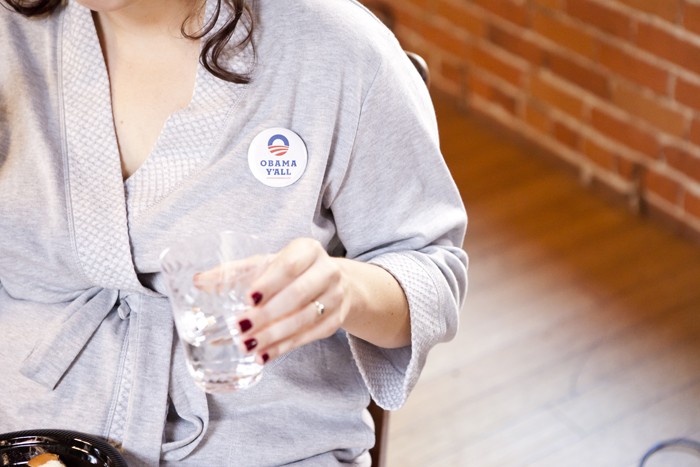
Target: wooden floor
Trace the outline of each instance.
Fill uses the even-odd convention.
[[[470,219],[465,247],[470,255],[470,292],[461,316],[461,329],[454,341],[437,347],[430,357],[421,380],[405,407],[391,415],[388,457],[388,467],[470,466],[636,467],[645,450],[658,441],[676,437],[700,438],[700,245],[679,238],[582,188],[574,176],[531,150],[509,142],[508,138],[467,118],[448,103],[436,100],[445,156],[462,193]],[[660,453],[647,467],[699,467],[700,460],[687,452]]]

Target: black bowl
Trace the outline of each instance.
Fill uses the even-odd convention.
[[[0,434],[0,466],[24,466],[32,458],[43,453],[52,453],[58,455],[61,461],[68,467],[89,467],[93,466],[106,467],[128,467],[126,462],[115,447],[95,436],[73,431],[61,430],[29,430],[2,434]]]

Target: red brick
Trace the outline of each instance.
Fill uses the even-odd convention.
[[[664,147],[662,151],[663,156],[669,166],[677,170],[697,182],[700,182],[700,157],[690,153],[682,148],[668,145]]]
[[[669,61],[687,69],[695,73],[700,74],[700,46],[697,45],[679,36],[670,33],[666,30],[649,23],[639,23],[636,40],[637,45],[661,58]]]
[[[471,65],[483,69],[516,86],[522,87],[524,78],[524,70],[512,64],[517,60],[507,60],[498,56],[486,48],[478,46],[474,48],[472,55],[472,61]]]
[[[459,62],[455,62],[443,60],[440,64],[439,68],[439,73],[442,77],[444,79],[450,83],[457,86],[463,86],[465,78],[465,72],[464,65]]]
[[[432,24],[426,23],[423,28],[422,34],[427,41],[435,46],[440,50],[451,54],[455,57],[465,59],[469,56],[470,45],[465,38],[461,36],[457,32],[438,27]]]
[[[696,117],[691,123],[691,126],[689,138],[690,142],[695,145],[700,147],[700,119]]]
[[[697,34],[700,34],[700,4],[696,3],[691,3],[687,1],[684,3],[683,20],[683,24],[686,29]]]
[[[700,85],[696,82],[690,82],[681,78],[678,78],[675,91],[675,99],[680,103],[700,111]]]
[[[495,106],[500,108],[511,114],[517,114],[517,99],[512,95],[493,85],[494,84],[481,76],[470,74],[469,77],[469,89],[472,93],[477,95],[490,102]]]
[[[637,179],[641,174],[642,176],[641,170],[644,170],[638,162],[632,161],[626,158],[622,157],[618,157],[616,162],[617,168],[617,173],[627,181],[633,181]]]
[[[583,65],[562,54],[555,52],[550,52],[546,54],[545,62],[545,66],[553,72],[563,78],[590,92],[604,99],[609,99],[611,95],[609,82],[607,77],[600,71],[596,69],[593,64],[587,65]]]
[[[676,205],[679,203],[682,190],[677,180],[671,178],[666,175],[665,175],[652,170],[646,172],[644,187],[645,185],[647,191],[654,193],[667,201]]]
[[[562,0],[532,0],[532,4],[538,7],[543,8],[547,8],[553,10],[558,10],[562,8]]]
[[[518,111],[518,101],[517,97],[510,92],[502,88],[497,87],[493,86],[491,93],[491,102],[495,104],[507,112],[513,115],[517,115]]]
[[[684,198],[684,208],[685,212],[700,221],[700,197],[690,192],[686,192]]]
[[[630,39],[632,36],[632,31],[633,21],[629,16],[617,10],[611,8],[605,3],[589,0],[567,0],[566,5],[566,12],[573,17],[582,21],[587,25],[601,30],[602,31],[623,39]]]
[[[560,121],[554,121],[552,133],[555,139],[566,146],[576,150],[580,149],[581,138],[579,133],[574,129],[564,123]]]
[[[583,102],[579,94],[574,95],[564,89],[551,81],[546,79],[539,75],[535,75],[531,77],[530,92],[531,96],[576,118],[582,118]]]
[[[506,20],[520,26],[525,26],[529,24],[529,14],[526,2],[514,0],[472,0],[473,2],[489,12]]]
[[[482,15],[478,15],[474,12],[461,4],[456,4],[447,0],[438,0],[435,5],[435,12],[439,17],[444,19],[463,32],[468,33],[474,36],[481,37],[485,36],[487,23]]]
[[[578,152],[587,164],[631,181],[641,177],[645,189],[688,211],[687,218],[700,220],[700,44],[700,0],[367,0],[385,3],[393,8],[398,20],[396,32],[403,46],[423,54],[433,71],[435,86],[452,96],[460,96],[465,89],[472,97],[481,99],[489,110],[506,112],[523,123],[519,131],[551,142],[555,140]]]
[[[678,111],[672,109],[659,98],[642,93],[630,86],[620,83],[614,88],[612,101],[616,106],[626,111],[631,115],[638,117],[650,123],[655,127],[669,134],[680,137],[684,135],[686,131],[687,125],[686,117]]]
[[[616,156],[610,151],[590,139],[585,139],[583,146],[583,151],[586,157],[596,165],[604,169],[609,172],[615,172],[616,168]]]
[[[432,0],[375,0],[371,2],[361,2],[366,4],[375,3],[381,6],[383,4],[391,7],[396,10],[405,8],[407,4],[411,5],[415,8],[424,9],[432,4]]]
[[[642,12],[650,14],[654,16],[660,17],[670,22],[675,23],[680,18],[681,6],[681,0],[617,0],[617,1]]]
[[[561,17],[556,17],[552,15],[537,12],[533,14],[532,30],[559,45],[586,57],[594,59],[598,48],[597,40],[586,31],[580,27],[576,25],[562,21]]]
[[[425,28],[428,23],[427,17],[413,12],[409,9],[403,8],[398,8],[391,10],[394,12],[396,28],[405,28],[419,35],[423,36],[425,33]]]
[[[467,74],[467,89],[469,93],[483,98],[489,101],[490,97],[491,84],[481,77],[473,73]]]
[[[489,24],[486,36],[491,43],[500,48],[507,50],[519,57],[522,58],[535,65],[541,65],[544,55],[542,47],[533,41],[524,34],[525,30],[520,30],[518,34],[512,32],[495,24]]]
[[[404,0],[407,4],[412,4],[421,9],[424,9],[431,5],[432,1],[430,0]]]
[[[540,133],[549,134],[551,122],[546,112],[541,105],[530,101],[526,105],[524,118],[526,123],[531,127]]]
[[[649,133],[641,129],[636,125],[613,116],[607,112],[599,108],[594,108],[591,113],[591,126],[602,134],[621,143],[626,146],[635,150],[651,158],[657,158],[659,154],[659,144],[654,133]]]
[[[667,94],[669,87],[669,72],[641,58],[641,54],[624,50],[610,43],[602,43],[601,45],[599,58],[600,64],[606,67],[613,72],[633,82],[637,83],[654,91],[661,95]]]

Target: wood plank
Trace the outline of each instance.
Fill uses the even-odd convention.
[[[700,247],[609,203],[584,190],[572,175],[469,118],[449,104],[437,100],[445,159],[455,176],[471,218],[465,247],[470,255],[470,293],[461,314],[461,328],[453,342],[434,348],[420,381],[404,408],[392,415],[388,456],[389,466],[579,466],[634,466],[648,446],[668,436],[700,436],[700,268]],[[678,453],[664,453],[665,458],[648,467],[693,465],[694,458]]]
[[[700,382],[655,402],[588,436],[579,442],[566,446],[543,458],[528,464],[534,467],[559,467],[564,465],[574,467],[636,467],[642,455],[651,446],[660,440],[677,437],[685,437],[697,430],[700,417]]]

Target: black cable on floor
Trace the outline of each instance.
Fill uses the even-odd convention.
[[[683,438],[674,438],[676,439],[671,439],[660,442],[653,446],[645,453],[640,462],[639,467],[644,467],[646,463],[652,456],[660,451],[668,449],[678,449],[689,450],[700,458],[700,442],[694,440]]]

